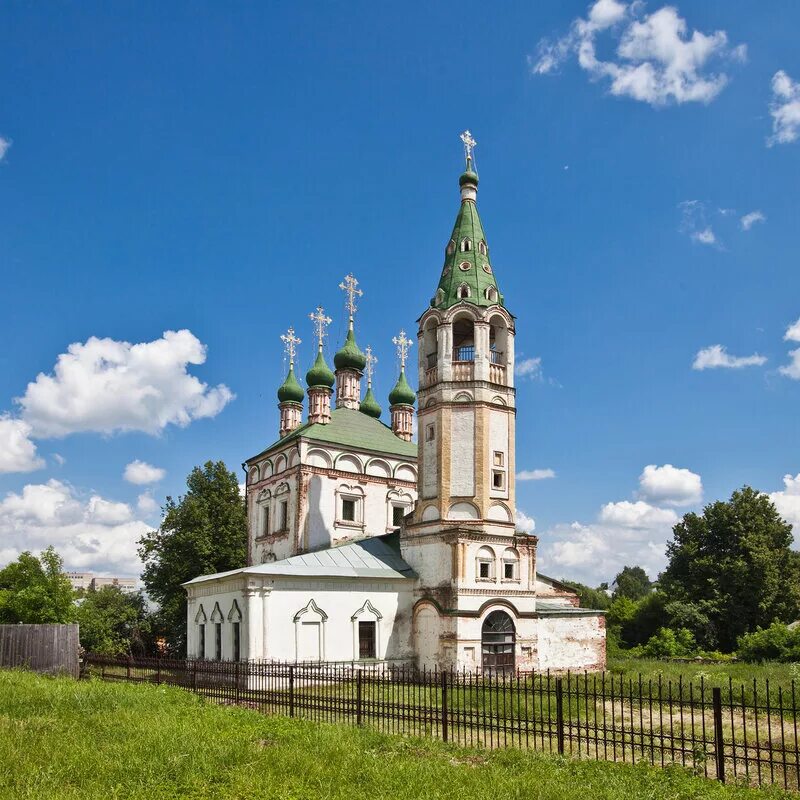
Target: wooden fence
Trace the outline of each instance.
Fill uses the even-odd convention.
[[[0,668],[24,667],[40,673],[53,674],[67,674],[79,678],[79,624],[19,624],[17,625],[0,625]]]
[[[799,688],[793,680],[786,686],[770,685],[769,680],[710,687],[702,677],[697,682],[622,677],[589,673],[558,675],[510,672],[504,674],[433,672],[403,666],[249,662],[110,658],[87,655],[87,672],[103,679],[177,685],[221,703],[241,705],[259,711],[319,721],[369,725],[387,733],[434,737],[467,746],[492,748],[517,747],[541,750],[576,757],[632,763],[642,761],[661,766],[676,764],[711,778],[754,785],[776,785],[795,790],[800,788]]]

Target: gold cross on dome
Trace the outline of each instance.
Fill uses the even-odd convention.
[[[368,387],[371,387],[374,370],[374,366],[378,361],[377,357],[373,355],[371,346],[367,346],[365,349],[366,368],[365,369],[367,376]]]
[[[472,136],[469,130],[466,130],[459,136],[464,146],[465,157],[467,162],[467,167],[469,168],[473,159],[473,151],[477,143],[475,139]]]
[[[397,352],[401,365],[401,369],[404,370],[408,356],[408,352],[413,343],[411,340],[406,337],[405,331],[401,329],[399,336],[393,337],[392,342],[397,346]]]
[[[308,315],[312,321],[314,329],[314,333],[318,343],[319,350],[322,350],[325,336],[327,336],[326,328],[333,320],[324,314],[324,307],[318,306],[315,312]]]
[[[301,340],[296,336],[293,327],[289,327],[286,334],[282,334],[280,337],[284,344],[285,352],[289,359],[290,367],[293,367],[295,358],[297,351],[297,345],[301,344]]]
[[[358,284],[358,280],[350,273],[344,278],[342,283],[338,287],[343,290],[347,297],[345,306],[349,314],[349,320],[352,326],[354,316],[357,309],[356,302],[356,297],[363,297],[363,291],[357,288]]]

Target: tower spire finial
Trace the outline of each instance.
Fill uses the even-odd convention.
[[[363,291],[358,288],[358,280],[354,277],[352,273],[348,273],[338,287],[343,290],[347,297],[345,306],[349,314],[349,328],[352,329],[354,317],[357,309],[356,298],[363,296]]]
[[[367,383],[368,389],[371,388],[374,370],[374,366],[378,361],[377,357],[373,355],[371,346],[367,346],[365,349],[365,359],[366,363],[365,370],[367,377]]]
[[[294,362],[297,351],[297,345],[301,344],[301,339],[297,338],[293,327],[289,327],[286,334],[282,334],[280,337],[284,344],[285,354],[289,357],[290,369],[294,367]]]
[[[327,327],[333,320],[324,314],[324,307],[318,306],[315,312],[308,315],[313,324],[314,331],[318,344],[318,351],[322,352],[325,337],[327,336]]]
[[[393,337],[392,342],[397,346],[397,353],[401,366],[401,371],[404,371],[408,356],[408,352],[413,343],[411,340],[406,337],[405,331],[401,329],[399,336]]]
[[[459,136],[464,146],[464,150],[466,163],[466,167],[467,171],[471,171],[474,169],[473,158],[473,153],[474,149],[477,144],[476,140],[473,138],[469,130],[466,130]]]

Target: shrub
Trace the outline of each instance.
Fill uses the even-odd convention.
[[[768,661],[795,662],[800,662],[800,628],[791,629],[783,623],[775,622],[765,629],[759,628],[755,631],[741,636],[738,640],[738,655],[741,660],[752,662]]]
[[[668,628],[660,628],[644,645],[636,649],[641,657],[648,658],[688,657],[695,653],[696,645],[693,634],[688,630],[684,628],[674,631]]]

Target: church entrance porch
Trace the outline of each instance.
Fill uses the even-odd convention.
[[[492,673],[513,671],[515,667],[515,655],[516,633],[514,623],[510,616],[504,611],[496,610],[489,614],[483,624],[481,640],[482,658],[482,667],[484,671]]]

